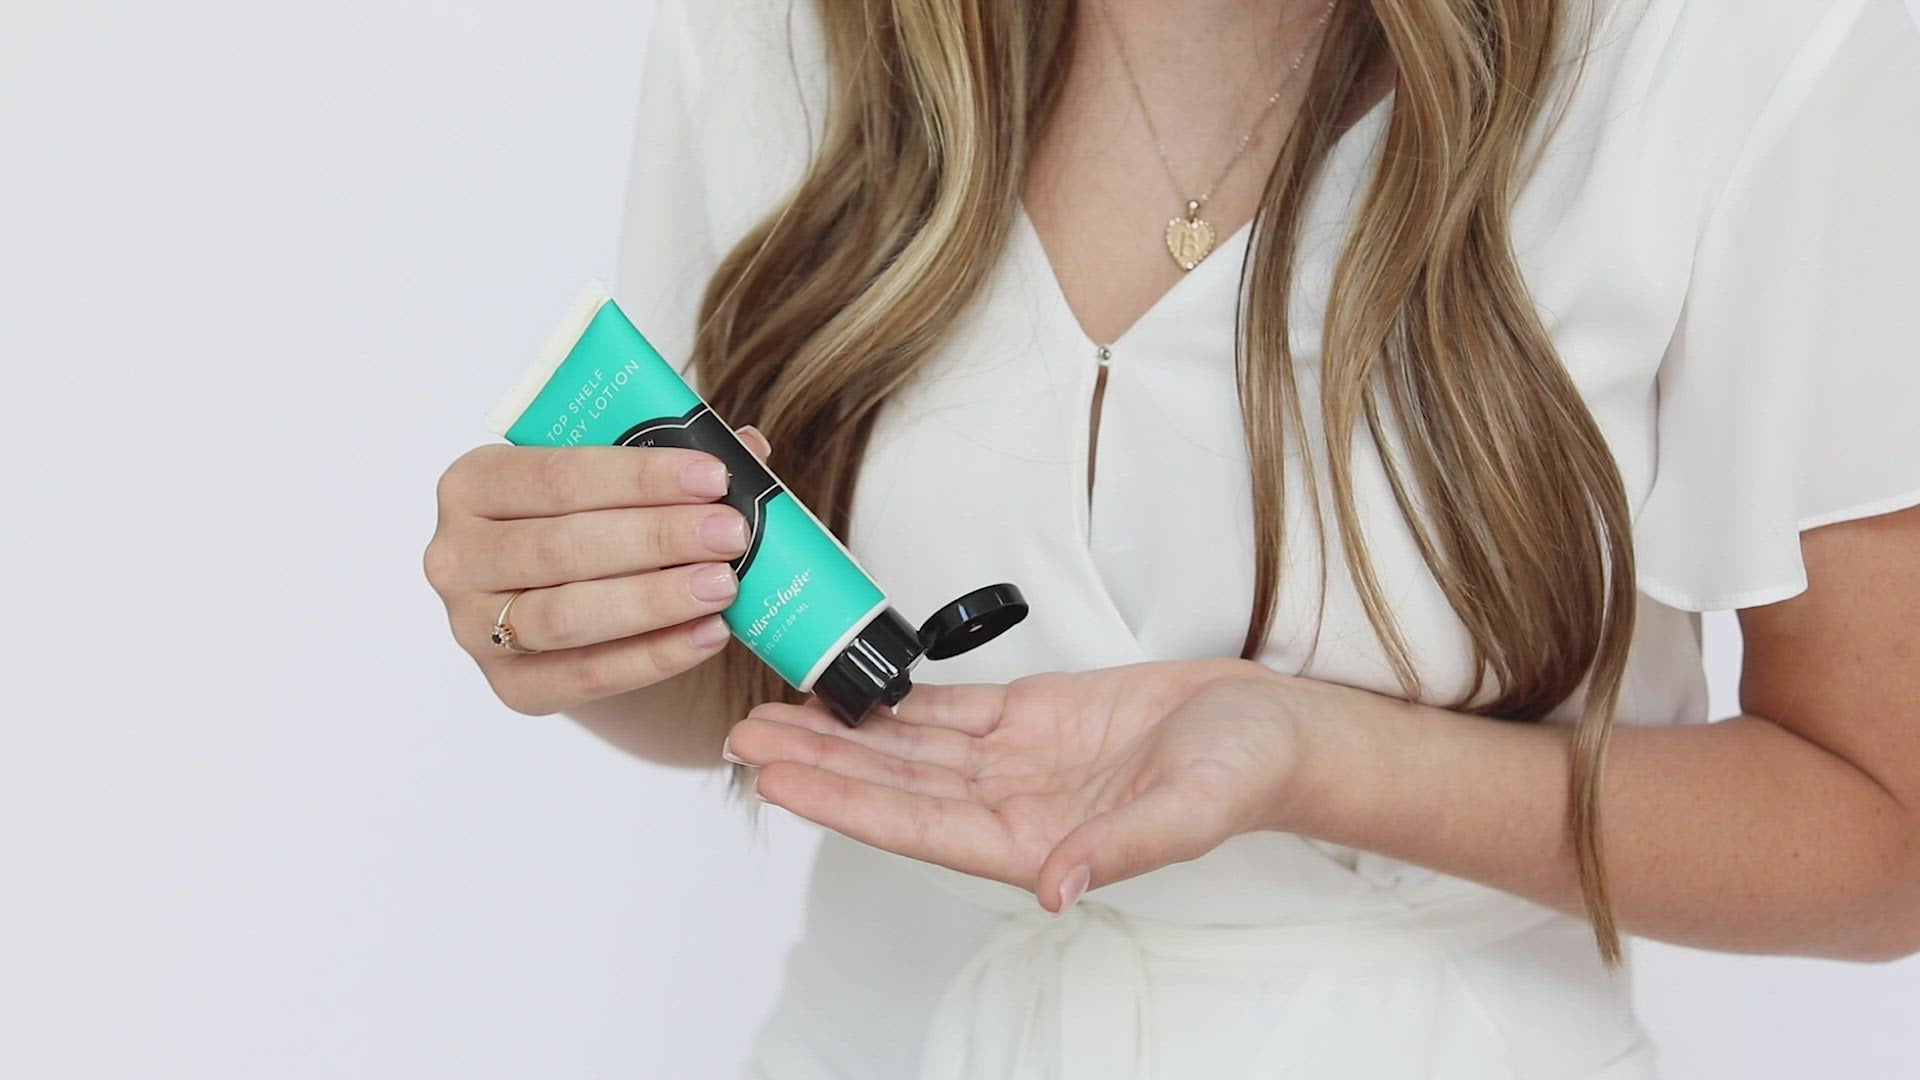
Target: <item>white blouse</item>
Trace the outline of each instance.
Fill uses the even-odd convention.
[[[1640,605],[1620,721],[1660,725],[1707,719],[1697,612],[1773,603],[1805,590],[1800,531],[1920,503],[1920,197],[1920,35],[1900,0],[1600,0],[1604,14],[1569,112],[1514,207],[1514,250],[1550,333],[1617,458],[1634,511]],[[889,854],[823,831],[802,936],[785,959],[782,994],[754,1038],[748,1076],[765,1080],[1249,1077],[1643,1080],[1654,1075],[1654,1053],[1632,1012],[1627,977],[1603,972],[1585,923],[1515,896],[1390,858],[1278,832],[1239,836],[1204,857],[1096,890],[1063,919],[1046,916],[1029,892]],[[990,581],[1018,582],[1033,606],[1030,619],[991,646],[917,670],[921,682],[1004,681],[1029,673],[1238,654],[1253,585],[1250,485],[1233,374],[1233,309],[1250,230],[1241,228],[1113,344],[1090,505],[1085,486],[1096,347],[1077,327],[1030,223],[1022,216],[984,296],[882,416],[857,487],[849,546],[911,620]],[[800,177],[825,108],[821,35],[807,0],[661,0],[646,65],[614,294],[668,357],[687,355],[700,291],[720,256]],[[1317,605],[1318,549],[1302,526],[1290,532],[1277,622],[1259,660],[1276,669],[1396,694],[1397,684],[1340,564]],[[1401,521],[1377,452],[1360,433],[1356,481],[1379,574],[1435,701],[1450,700],[1468,684],[1468,640]],[[1365,181],[1393,106],[1389,96],[1344,136],[1312,196],[1299,249],[1292,346],[1311,396],[1321,311],[1350,206]],[[1289,483],[1288,521],[1308,522],[1301,483]]]

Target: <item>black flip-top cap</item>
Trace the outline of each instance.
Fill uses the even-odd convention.
[[[935,612],[917,631],[891,606],[873,618],[820,674],[810,690],[846,724],[856,727],[877,704],[893,705],[902,700],[912,687],[908,671],[924,655],[933,660],[945,659],[984,644],[1025,618],[1029,609],[1018,587],[1004,582],[972,591]]]
[[[961,654],[987,642],[1023,620],[1029,612],[1029,607],[1018,587],[1010,583],[1000,583],[975,590],[950,603],[929,617],[919,630],[919,639],[928,659],[939,660]]]
[[[856,727],[876,704],[893,705],[903,698],[911,686],[907,672],[924,652],[913,626],[890,606],[874,617],[818,676],[811,689],[845,724]]]

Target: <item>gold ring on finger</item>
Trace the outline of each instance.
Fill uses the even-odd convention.
[[[523,654],[531,654],[543,651],[539,649],[526,647],[517,640],[516,634],[509,620],[510,611],[514,603],[526,589],[517,589],[508,598],[500,611],[490,632],[489,639],[494,646],[513,652]]]

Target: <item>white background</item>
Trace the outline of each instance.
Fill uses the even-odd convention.
[[[783,817],[756,843],[712,774],[670,771],[625,757],[561,718],[526,719],[498,705],[447,630],[419,568],[438,472],[485,435],[479,417],[537,347],[586,276],[610,276],[638,67],[650,4],[593,0],[259,4],[0,1],[0,447],[4,447],[0,679],[0,1076],[25,1079],[621,1078],[723,1080],[772,995],[781,952],[795,930],[811,831]],[[1643,943],[1636,948],[1645,1015],[1666,1046],[1669,1080],[1898,1077],[1920,1074],[1920,960],[1884,966],[1716,956]],[[1718,714],[1728,713],[1737,647],[1714,622]]]

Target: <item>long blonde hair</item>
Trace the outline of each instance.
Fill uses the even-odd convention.
[[[1257,574],[1242,657],[1256,658],[1272,624],[1280,577],[1287,433],[1305,430],[1286,323],[1296,232],[1310,186],[1377,65],[1390,62],[1397,82],[1378,166],[1358,203],[1332,285],[1322,338],[1320,389],[1334,529],[1369,618],[1409,699],[1421,697],[1421,679],[1367,555],[1350,454],[1362,425],[1381,446],[1394,492],[1425,561],[1472,638],[1474,684],[1452,707],[1506,720],[1537,721],[1586,686],[1571,742],[1566,822],[1601,958],[1613,967],[1622,959],[1601,852],[1599,785],[1631,636],[1635,602],[1629,509],[1615,461],[1539,319],[1511,252],[1509,207],[1530,160],[1528,136],[1554,82],[1571,0],[1352,0],[1332,13],[1295,122],[1268,177],[1247,262],[1236,368],[1254,485]],[[816,0],[831,74],[824,135],[800,184],[722,260],[705,294],[694,355],[707,396],[721,416],[765,430],[789,487],[844,537],[857,474],[878,410],[949,331],[999,258],[1018,205],[1030,142],[1060,92],[1073,44],[1072,0]],[[802,699],[735,641],[717,664],[728,717],[739,717],[758,701]],[[1391,423],[1404,450],[1394,459],[1381,435]],[[1315,528],[1324,551],[1328,530],[1316,512]]]

